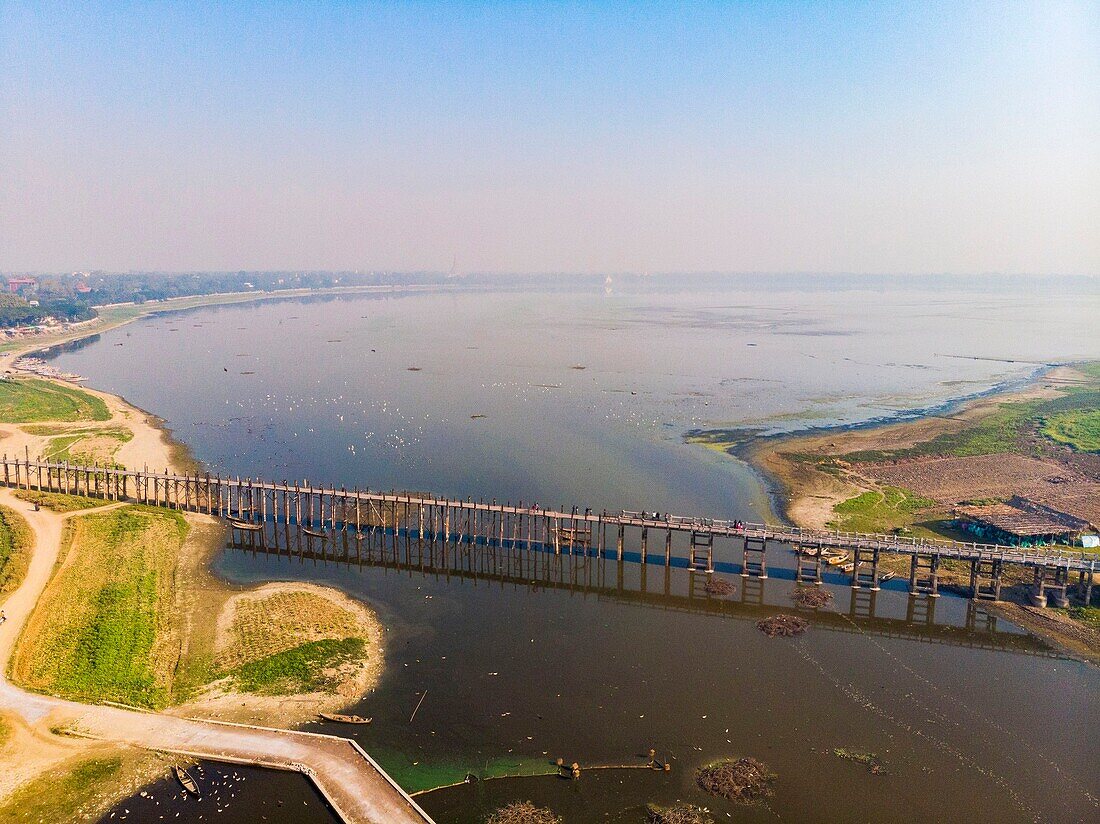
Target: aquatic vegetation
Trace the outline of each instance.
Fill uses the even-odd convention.
[[[714,819],[706,809],[690,804],[679,804],[669,807],[663,807],[653,804],[648,804],[646,808],[648,824],[714,824]]]
[[[770,637],[789,637],[803,633],[809,628],[809,622],[798,616],[781,614],[757,621],[756,627]]]
[[[819,608],[829,605],[833,599],[832,593],[823,587],[817,586],[808,587],[800,586],[791,591],[790,596],[793,601],[800,606],[812,608]]]
[[[734,584],[726,579],[712,576],[708,578],[704,586],[704,590],[707,594],[719,596],[727,596],[732,594],[736,591]]]
[[[866,766],[871,773],[876,774],[882,773],[883,769],[875,753],[866,752],[841,748],[837,748],[833,750],[833,754],[838,757],[845,760],[849,760]]]
[[[111,417],[105,403],[101,399],[79,389],[38,379],[0,380],[0,421],[11,423],[20,423],[44,421],[77,421],[84,420],[105,421]]]
[[[549,809],[537,807],[529,801],[511,803],[498,809],[486,819],[486,824],[561,824],[562,818]]]
[[[696,782],[701,789],[712,795],[730,800],[749,803],[761,800],[773,795],[772,785],[778,776],[769,771],[765,764],[750,756],[739,759],[722,759],[701,767],[696,774]]]

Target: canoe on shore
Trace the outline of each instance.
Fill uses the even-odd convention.
[[[356,724],[371,724],[372,718],[355,715],[334,714],[324,713],[319,713],[319,716],[322,720],[339,723]]]
[[[173,769],[175,776],[183,788],[188,792],[196,796],[201,795],[197,783],[188,771],[184,768],[174,764]]]

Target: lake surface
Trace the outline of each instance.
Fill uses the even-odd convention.
[[[1095,821],[1100,787],[1090,746],[1100,731],[1094,712],[1100,688],[1096,670],[1051,654],[1042,644],[954,597],[939,598],[930,622],[894,581],[868,604],[835,578],[833,606],[799,639],[767,639],[754,622],[791,605],[791,553],[773,550],[771,578],[761,583],[724,573],[737,587],[731,598],[706,597],[683,569],[554,555],[508,558],[481,547],[460,558],[367,547],[355,564],[258,552],[237,545],[218,556],[217,572],[236,583],[292,578],[335,585],[373,604],[387,627],[386,671],[379,688],[357,711],[375,717],[372,726],[349,731],[404,785],[416,789],[505,772],[539,772],[555,757],[584,764],[638,764],[651,746],[673,769],[586,771],[576,783],[544,777],[483,780],[419,798],[440,821],[475,822],[503,801],[529,798],[556,808],[569,822],[642,821],[644,802],[689,799],[733,820],[859,821],[1004,820]],[[210,471],[360,487],[417,489],[453,495],[761,519],[771,514],[765,487],[748,467],[683,440],[693,428],[757,427],[765,431],[858,422],[939,404],[1028,376],[1043,362],[1100,356],[1100,341],[1082,332],[1100,308],[1097,292],[864,289],[810,282],[766,290],[710,284],[705,290],[645,284],[612,289],[466,291],[285,301],[204,309],[146,319],[65,351],[56,364],[161,416]],[[774,797],[764,806],[741,808],[706,798],[693,786],[692,770],[715,757],[760,757],[778,774]],[[879,776],[832,753],[837,747],[876,753],[886,769]],[[233,823],[253,820],[236,805],[217,817]]]

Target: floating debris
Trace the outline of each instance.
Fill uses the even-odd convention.
[[[486,820],[486,824],[561,824],[563,819],[548,808],[537,807],[530,801],[512,803],[498,809]]]
[[[726,579],[718,577],[709,577],[704,586],[704,590],[707,594],[719,596],[725,596],[732,595],[735,591],[735,585]]]
[[[885,772],[875,753],[871,753],[843,748],[837,748],[833,750],[833,754],[841,759],[853,761],[867,767],[869,772],[873,774],[882,774]]]
[[[757,622],[757,628],[770,637],[790,637],[806,631],[809,626],[809,622],[801,617],[782,614],[767,618]]]
[[[689,804],[679,804],[669,807],[663,807],[653,804],[646,804],[647,824],[714,824],[714,820],[706,809]]]
[[[696,781],[699,787],[709,794],[730,800],[750,803],[771,796],[773,792],[771,785],[778,776],[769,771],[765,764],[754,758],[747,757],[735,760],[725,759],[713,762],[700,768],[696,774]]]
[[[791,591],[790,596],[793,601],[800,606],[812,608],[818,608],[826,606],[832,602],[833,598],[832,593],[824,587],[814,586],[812,587],[797,587]]]

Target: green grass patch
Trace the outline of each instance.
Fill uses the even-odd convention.
[[[834,506],[835,518],[828,523],[830,527],[846,531],[887,533],[909,529],[913,524],[918,513],[936,506],[936,502],[916,495],[900,488],[887,486],[879,490],[873,490],[851,498]]]
[[[23,518],[13,510],[5,506],[0,506],[0,604],[22,583],[26,574],[34,544],[33,534],[29,526]]]
[[[1066,445],[1078,451],[1087,452],[1100,452],[1100,409],[1093,410],[1072,410],[1057,413],[1046,418],[1041,429],[1042,434],[1055,441]]]
[[[1072,606],[1066,611],[1069,617],[1087,626],[1096,631],[1100,632],[1100,608],[1089,606]]]
[[[70,525],[57,575],[43,595],[25,631],[12,668],[13,679],[32,689],[86,701],[108,701],[153,708],[165,707],[170,701],[173,674],[179,657],[180,618],[174,602],[174,579],[177,559],[189,526],[179,513],[149,507],[129,506],[76,518]]]
[[[0,381],[0,421],[8,423],[24,423],[44,421],[79,421],[84,420],[105,421],[111,418],[105,403],[101,399],[79,389],[38,379],[10,379]]]
[[[80,762],[67,772],[51,771],[19,788],[0,805],[0,824],[20,822],[67,822],[83,819],[96,804],[97,798],[105,783],[116,780],[123,769],[122,759],[117,757],[91,759]]]
[[[270,695],[285,695],[312,692],[324,692],[334,687],[338,680],[325,674],[325,670],[335,668],[345,663],[361,659],[365,653],[366,642],[360,638],[346,638],[341,640],[329,639],[307,642],[296,647],[242,665],[233,670],[230,675],[236,689],[242,692]]]
[[[107,505],[109,501],[89,497],[31,490],[16,489],[12,492],[17,498],[55,512],[64,513],[99,507]]]

